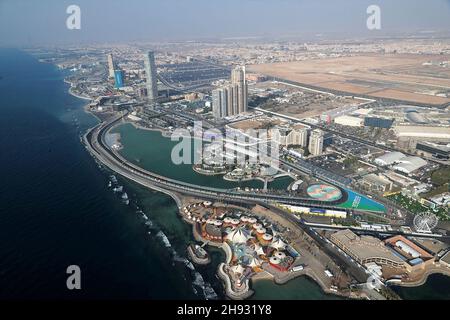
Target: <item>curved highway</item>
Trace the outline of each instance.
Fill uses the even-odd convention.
[[[169,178],[148,171],[139,167],[125,159],[115,151],[110,149],[105,142],[105,134],[124,117],[120,115],[98,125],[87,132],[84,137],[84,142],[91,154],[103,164],[112,170],[125,177],[147,187],[160,190],[161,189],[178,192],[184,194],[206,198],[232,201],[236,202],[258,203],[262,202],[269,203],[275,203],[317,207],[344,210],[336,206],[346,200],[346,194],[342,199],[332,202],[325,202],[307,198],[296,197],[288,195],[280,195],[261,193],[240,192],[235,190],[229,190],[200,186]]]

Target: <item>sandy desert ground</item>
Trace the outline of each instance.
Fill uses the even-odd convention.
[[[339,90],[353,94],[361,94],[378,97],[402,100],[415,103],[439,105],[449,103],[450,98],[433,95],[439,93],[450,93],[450,64],[441,65],[438,63],[450,60],[450,55],[411,55],[399,54],[381,55],[373,54],[369,55],[360,55],[348,57],[332,58],[293,62],[255,65],[248,67],[250,71],[294,81],[306,85],[311,85],[327,89]],[[427,65],[430,61],[433,65]]]

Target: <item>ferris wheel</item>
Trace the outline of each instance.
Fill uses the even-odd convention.
[[[417,232],[424,233],[431,233],[433,228],[434,229],[437,225],[438,223],[438,219],[436,215],[430,212],[426,212],[418,214],[414,217],[413,223],[415,228]]]

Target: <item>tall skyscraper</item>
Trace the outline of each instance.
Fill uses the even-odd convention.
[[[222,107],[222,92],[221,94],[222,89],[216,89],[212,91],[212,97],[213,101],[212,110],[214,118],[218,119],[221,118],[222,118],[221,105]]]
[[[234,108],[235,110],[235,114],[239,114],[247,111],[248,104],[247,101],[248,92],[246,80],[246,76],[245,67],[235,67],[232,71],[231,81],[235,91],[234,94],[235,100],[235,104]]]
[[[247,111],[247,97],[248,93],[247,88],[247,84],[245,78],[245,67],[238,67],[233,69],[231,75],[231,84],[225,86],[221,88],[214,90],[213,93],[213,113],[214,117],[219,118],[236,115]],[[215,95],[217,99],[214,99]]]
[[[220,89],[213,90],[212,94],[213,100],[213,106],[212,108],[213,112],[213,116],[218,119],[221,118],[226,117],[227,115],[228,96],[228,92],[227,88],[218,88]]]
[[[154,55],[154,52],[150,51],[146,54],[144,54],[144,64],[146,76],[147,97],[149,101],[154,102],[158,99],[157,78],[157,74]]]
[[[308,149],[312,156],[317,156],[323,153],[324,132],[320,129],[316,129],[311,132],[311,134],[309,143],[309,147]]]
[[[109,74],[109,78],[114,78],[115,76],[115,66],[112,53],[107,55],[108,70]]]
[[[124,82],[123,81],[123,71],[121,70],[115,70],[114,73],[115,84],[115,88],[119,88],[123,87]]]

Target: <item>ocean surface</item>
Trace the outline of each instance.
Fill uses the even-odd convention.
[[[98,166],[81,144],[80,135],[96,123],[96,119],[83,111],[84,101],[67,94],[68,85],[63,82],[65,73],[52,65],[40,63],[36,58],[16,49],[0,49],[0,192],[0,299],[188,299],[223,298],[223,289],[216,276],[216,267],[223,259],[223,253],[216,249],[210,250],[213,262],[210,266],[194,266],[186,260],[186,247],[192,239],[191,228],[179,219],[175,202],[164,194],[153,192],[117,177],[117,183],[110,185],[112,173]],[[315,299],[328,298],[313,281],[301,278],[280,287],[269,281],[262,281],[255,284],[257,299]],[[66,286],[67,275],[66,270],[69,265],[78,265],[81,269],[81,290],[68,290]],[[143,145],[136,144],[126,150],[132,155],[143,158],[134,160],[145,162],[144,155],[137,152]],[[428,281],[424,290],[417,288],[405,289],[405,296],[410,297],[409,290],[415,290],[414,298],[430,291]],[[282,188],[290,182],[285,179],[273,188]],[[125,192],[131,202],[127,206],[122,198]],[[187,180],[191,179],[192,169],[185,173]],[[218,185],[228,186],[227,182],[215,180]],[[121,192],[114,192],[112,188],[122,186]]]
[[[63,81],[64,73],[52,65],[39,63],[36,58],[18,50],[0,49],[0,146],[0,298],[55,298],[70,299],[74,298],[175,299],[190,299],[203,298],[202,276],[185,266],[182,257],[191,234],[188,226],[178,222],[176,205],[168,196],[148,191],[119,180],[131,199],[131,205],[122,204],[121,197],[108,188],[109,172],[100,169],[79,141],[80,134],[97,121],[83,111],[83,101],[67,94],[68,87]],[[68,290],[66,286],[66,270],[69,265],[78,265],[81,269],[81,290]],[[146,220],[136,207],[138,195],[142,198],[142,209],[148,217],[161,217],[151,228],[144,224]],[[177,257],[173,250],[179,250],[179,262],[173,260]]]

